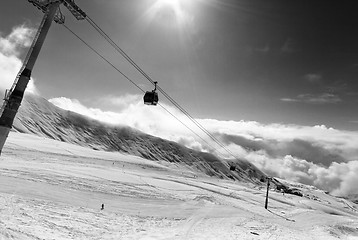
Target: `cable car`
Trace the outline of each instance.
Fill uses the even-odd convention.
[[[149,105],[155,105],[153,106],[157,105],[159,99],[158,97],[158,93],[156,91],[157,82],[154,82],[155,86],[155,89],[151,91],[147,91],[144,96],[143,98],[144,100],[144,104]]]

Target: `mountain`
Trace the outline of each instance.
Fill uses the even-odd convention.
[[[232,161],[222,160],[215,156],[209,153],[200,152],[183,146],[177,143],[149,135],[127,126],[117,126],[111,125],[97,121],[76,113],[59,108],[49,102],[45,99],[35,95],[27,94],[24,99],[13,125],[13,130],[24,133],[30,133],[61,141],[75,144],[97,150],[113,151],[117,151],[155,161],[164,161],[177,163],[191,168],[208,175],[216,177],[255,183],[261,183],[265,181],[266,175],[253,165],[245,160],[240,160]]]

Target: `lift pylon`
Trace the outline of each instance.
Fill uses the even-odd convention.
[[[45,13],[36,35],[20,70],[11,89],[5,93],[4,103],[3,104],[0,111],[0,155],[4,145],[13,124],[17,112],[21,104],[26,88],[31,77],[32,70],[37,59],[48,32],[53,21],[62,24],[64,23],[64,17],[61,12],[59,6],[63,3],[78,20],[82,20],[86,18],[86,14],[74,3],[74,0],[29,0],[29,2]]]

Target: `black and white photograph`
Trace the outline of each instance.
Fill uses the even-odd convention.
[[[358,2],[354,0],[329,1],[315,0],[1,0],[0,12],[0,240],[260,240],[358,240]]]

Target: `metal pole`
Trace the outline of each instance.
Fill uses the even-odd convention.
[[[16,84],[12,88],[9,93],[5,95],[4,103],[1,109],[0,126],[0,156],[10,130],[11,129],[17,112],[21,104],[24,94],[25,90],[30,79],[32,70],[36,61],[48,32],[57,10],[61,3],[62,2],[58,1],[50,4],[41,24],[39,27],[38,32],[33,42],[32,46],[29,50],[28,56],[26,59],[22,68],[23,69],[19,77],[15,79]]]
[[[266,196],[265,205],[265,209],[267,209],[268,205],[268,196],[270,184],[270,178],[267,178],[267,189]]]

